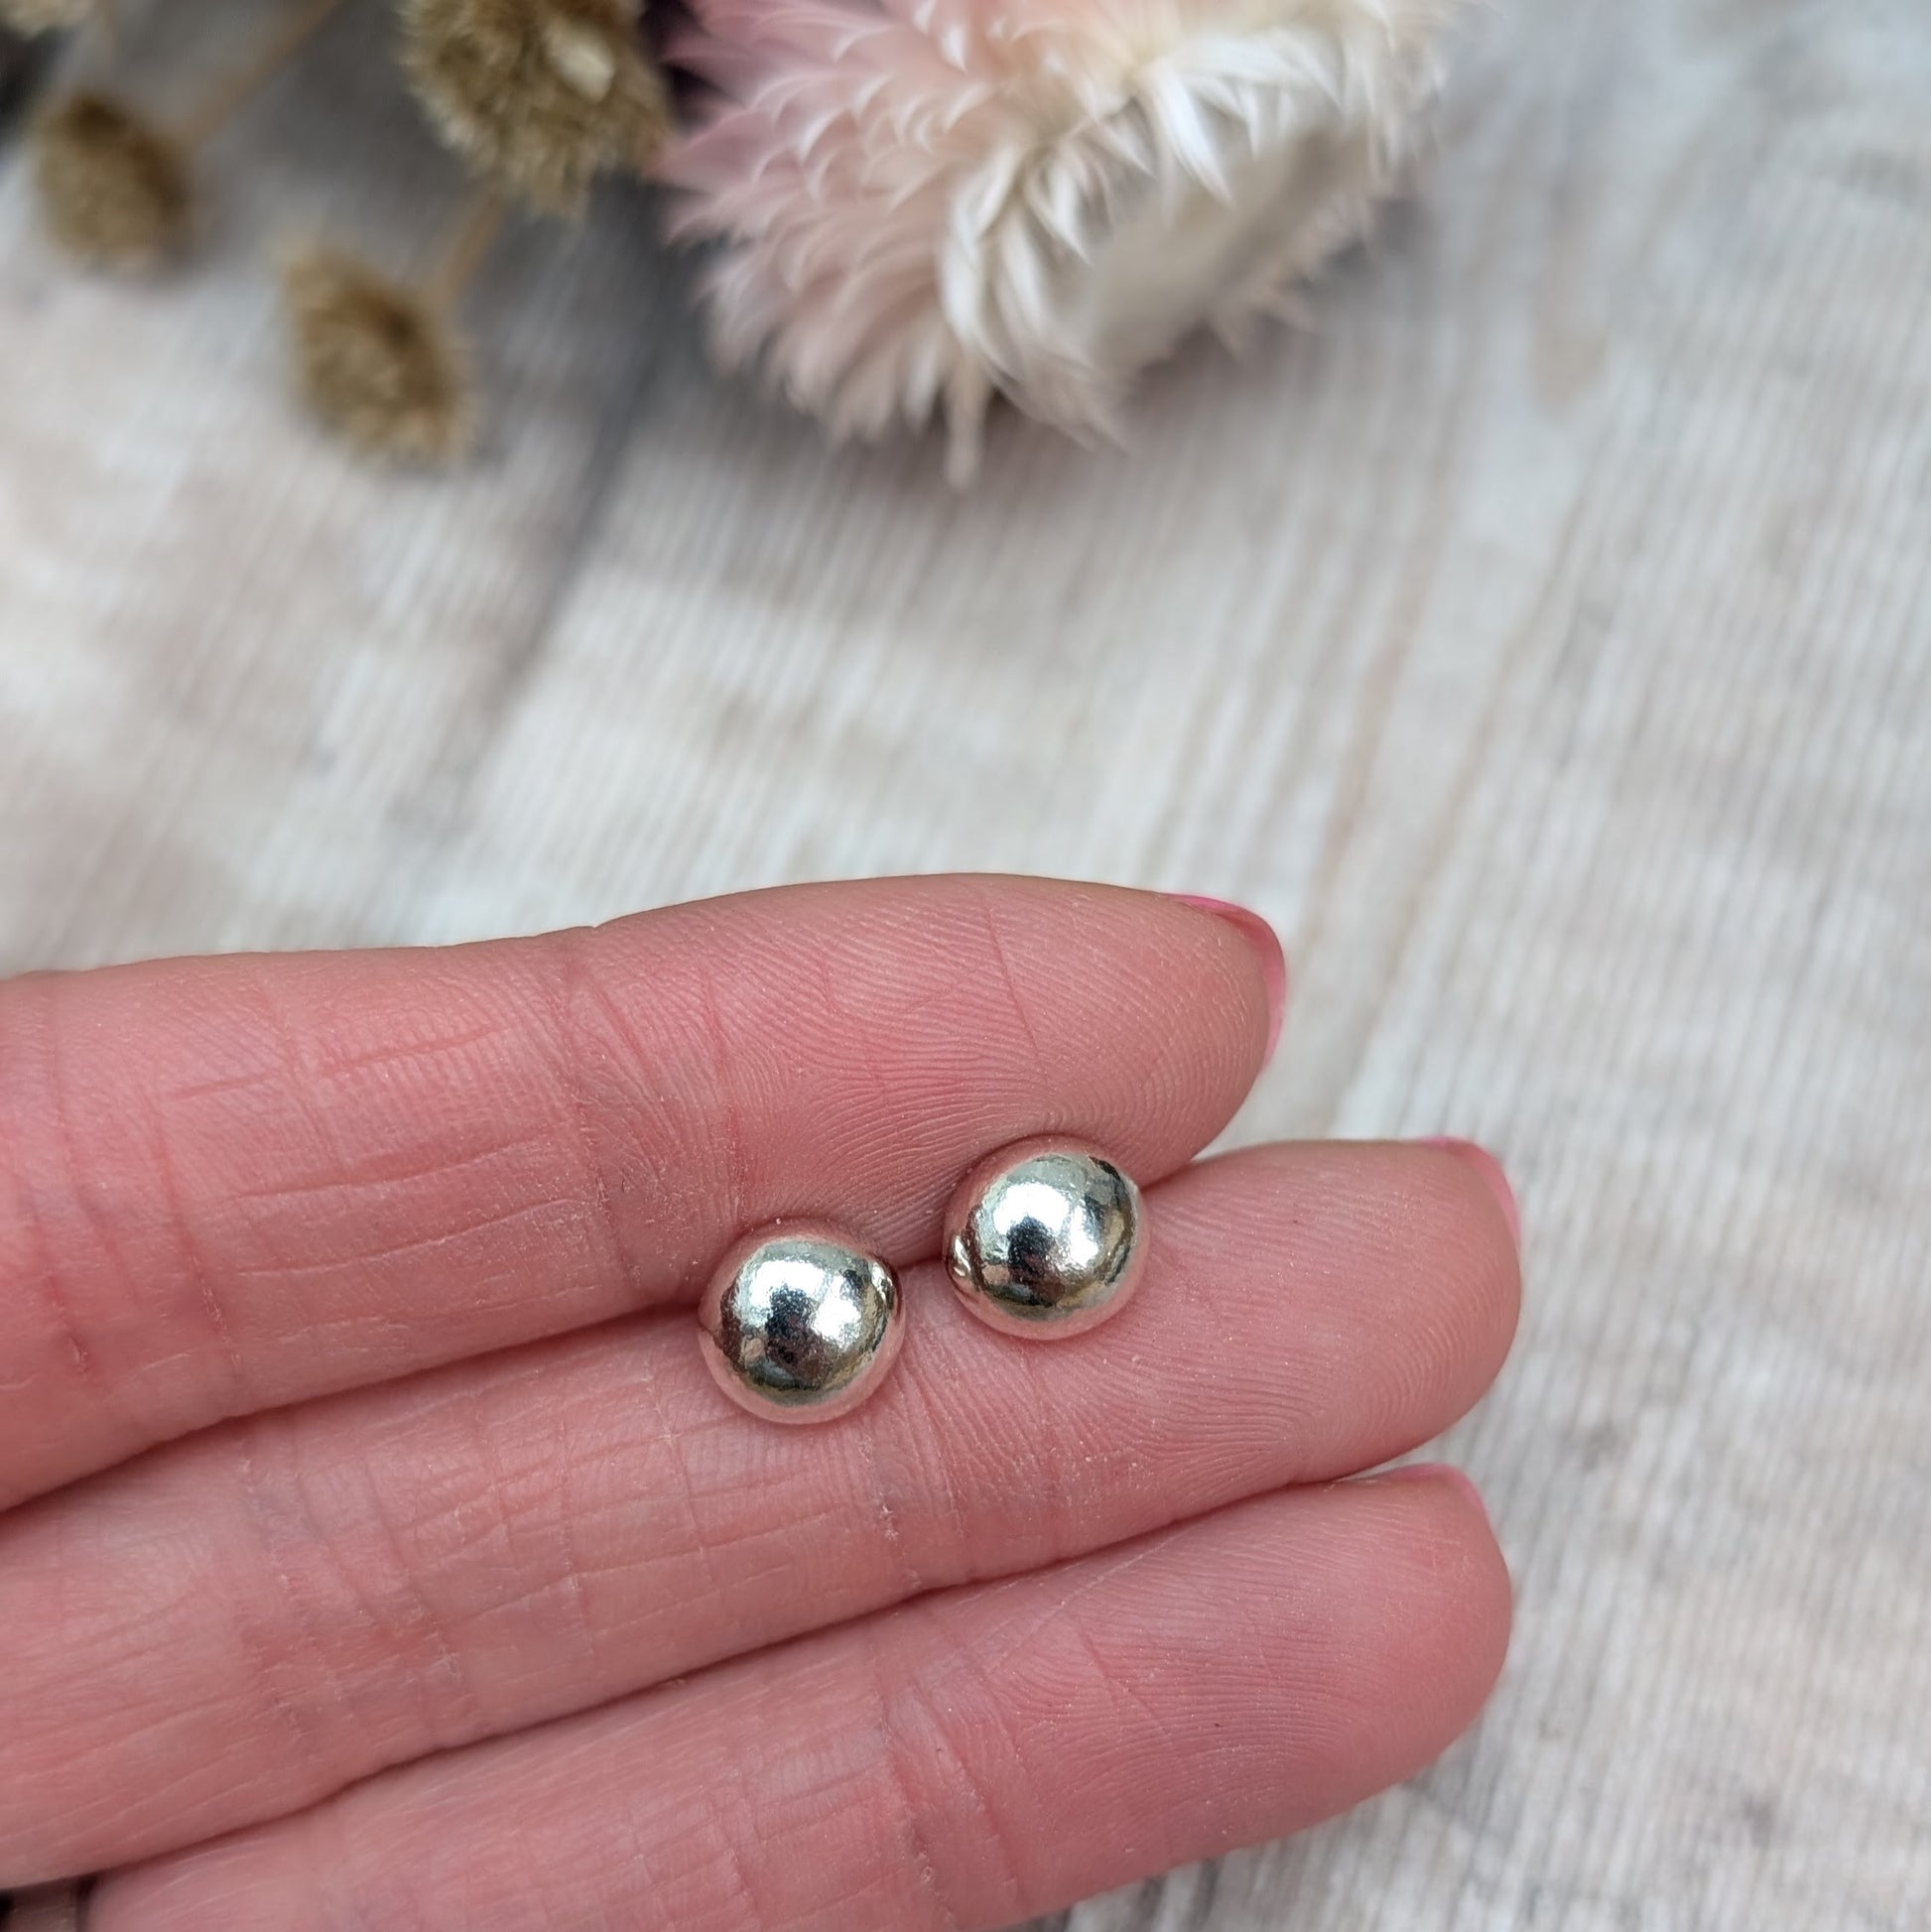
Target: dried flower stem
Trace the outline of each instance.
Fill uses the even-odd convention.
[[[493,189],[485,189],[472,195],[459,216],[435,266],[420,286],[424,301],[445,314],[454,311],[493,247],[503,227],[505,207],[502,195]]]
[[[221,131],[273,79],[339,7],[342,0],[308,0],[308,4],[296,10],[264,44],[226,76],[175,127],[175,138],[184,149],[191,152],[201,147]]]

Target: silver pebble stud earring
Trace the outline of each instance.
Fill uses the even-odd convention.
[[[959,1186],[946,1217],[944,1256],[954,1287],[972,1312],[1000,1331],[1052,1340],[1082,1334],[1120,1310],[1136,1287],[1145,1261],[1141,1196],[1131,1179],[1111,1161],[1070,1139],[1043,1137],[1011,1145],[980,1162]]]
[[[752,1414],[785,1424],[825,1421],[850,1412],[874,1392],[890,1368],[904,1337],[900,1288],[891,1268],[828,1224],[801,1221],[774,1224],[742,1238],[727,1252],[700,1302],[701,1337],[706,1363],[724,1392]]]

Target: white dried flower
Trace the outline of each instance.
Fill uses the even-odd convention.
[[[985,405],[995,391],[1072,432],[1111,434],[1130,379],[1201,323],[1231,333],[1359,229],[1396,178],[1437,82],[1436,46],[1459,0],[700,0],[701,32],[675,52],[721,92],[663,170],[686,193],[679,231],[725,244],[707,285],[716,348],[727,364],[761,360],[786,393],[839,436],[872,436],[943,409],[951,423],[954,474],[970,472]]]

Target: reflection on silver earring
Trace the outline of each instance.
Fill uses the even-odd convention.
[[[846,1414],[869,1397],[886,1375],[903,1340],[902,1298],[894,1272],[838,1230],[818,1222],[782,1222],[741,1238],[722,1259],[700,1304],[700,1329],[705,1360],[724,1393],[754,1415],[785,1423],[818,1422]]]
[[[960,1185],[946,1217],[944,1257],[956,1290],[974,1314],[1002,1332],[1053,1339],[1082,1334],[1118,1311],[1136,1288],[1143,1264],[1143,1211],[1138,1189],[1116,1164],[1073,1140],[1044,1136],[1012,1145],[980,1162]]]

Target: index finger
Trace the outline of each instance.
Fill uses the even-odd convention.
[[[1088,1135],[1145,1181],[1182,1166],[1227,1122],[1261,1064],[1284,976],[1266,928],[1157,895],[1018,878],[952,877],[792,888],[674,908],[588,931],[446,950],[188,961],[31,977],[0,988],[0,1507],[218,1420],[482,1352],[694,1294],[718,1252],[740,1231],[787,1214],[829,1215],[894,1262],[934,1253],[945,1196],[970,1160],[1007,1140],[1047,1129]]]

